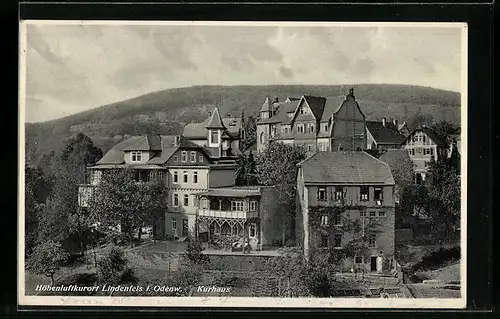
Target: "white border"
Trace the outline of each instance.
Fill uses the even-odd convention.
[[[23,306],[122,306],[145,307],[231,307],[307,308],[364,308],[461,309],[466,307],[466,283],[467,205],[467,85],[468,50],[467,23],[461,23],[365,22],[249,22],[183,21],[108,21],[86,20],[25,20],[20,22],[19,97],[19,155],[18,168],[19,172],[18,197],[19,204],[18,225],[18,305]],[[461,249],[461,298],[451,299],[378,299],[356,298],[308,298],[220,297],[78,297],[56,296],[25,296],[24,250],[25,246],[24,235],[24,190],[25,138],[24,121],[25,117],[26,51],[26,28],[27,24],[48,25],[120,25],[209,26],[245,26],[302,27],[306,26],[327,27],[427,27],[462,28],[462,79],[461,102]]]

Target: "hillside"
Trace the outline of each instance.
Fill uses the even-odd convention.
[[[62,118],[45,122],[26,124],[26,157],[29,162],[37,162],[42,155],[60,148],[65,138],[81,131],[92,138],[95,144],[105,151],[124,138],[124,135],[152,133],[173,134],[181,132],[184,125],[190,122],[199,122],[204,120],[215,103],[220,104],[221,113],[239,117],[244,109],[246,115],[257,115],[260,108],[267,95],[284,99],[289,96],[314,95],[341,99],[350,86],[289,85],[285,86],[275,85],[271,86],[197,86],[159,91],[116,103],[99,107],[83,112]],[[445,119],[456,124],[460,123],[460,93],[424,87],[399,85],[354,85],[355,93],[361,108],[368,119],[380,119],[384,117],[393,117],[403,121],[420,114],[436,121]]]

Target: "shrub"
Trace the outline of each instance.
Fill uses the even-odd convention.
[[[128,261],[125,256],[123,250],[117,247],[112,247],[105,256],[98,261],[98,281],[103,284],[108,284],[110,285],[124,283],[133,283],[137,281],[133,269],[127,267]]]
[[[32,271],[37,274],[44,275],[51,279],[51,284],[54,285],[54,274],[60,269],[63,264],[67,262],[69,255],[63,248],[62,250],[61,244],[55,242],[51,240],[49,240],[35,247],[35,248],[28,262],[28,269]]]

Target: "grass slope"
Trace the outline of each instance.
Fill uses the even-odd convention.
[[[180,133],[186,123],[203,121],[216,102],[220,105],[221,113],[240,117],[243,110],[246,116],[257,115],[260,108],[267,95],[278,97],[282,100],[289,96],[313,95],[338,99],[339,103],[350,85],[335,86],[325,85],[274,85],[270,86],[197,86],[165,90],[148,94],[124,101],[99,107],[59,119],[38,123],[26,123],[26,153],[28,162],[37,162],[40,156],[53,150],[57,151],[63,144],[64,139],[78,132],[83,132],[92,138],[95,144],[105,152],[113,145],[124,139],[127,135],[151,133],[174,134]],[[368,119],[379,119],[383,117],[393,117],[403,121],[417,114],[431,115],[436,121],[444,119],[458,124],[460,116],[460,93],[424,87],[403,85],[371,85],[354,85],[355,94],[363,111]]]

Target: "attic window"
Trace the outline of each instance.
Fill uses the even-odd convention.
[[[324,131],[327,132],[328,130],[328,124],[324,124]]]
[[[131,154],[131,161],[134,162],[141,162],[142,160],[142,152],[140,151],[132,151]]]

